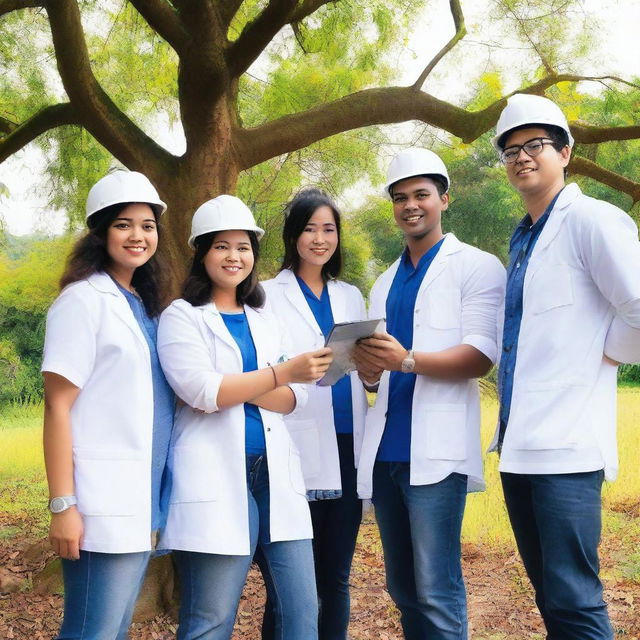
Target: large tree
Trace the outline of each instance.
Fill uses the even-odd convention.
[[[46,132],[71,125],[79,136],[89,134],[127,168],[144,172],[157,186],[173,212],[167,217],[168,235],[164,245],[176,269],[182,264],[191,211],[208,197],[236,190],[240,173],[334,135],[368,126],[416,120],[445,131],[469,144],[493,127],[510,93],[498,93],[480,105],[476,99],[465,107],[442,100],[423,89],[437,64],[465,38],[466,29],[460,0],[450,0],[450,12],[456,33],[408,86],[375,86],[388,80],[383,63],[377,76],[376,46],[396,28],[403,31],[427,2],[378,3],[349,0],[130,0],[121,10],[134,8],[144,22],[139,34],[121,33],[115,46],[85,29],[90,21],[105,22],[98,2],[70,0],[0,0],[2,63],[9,65],[1,88],[0,117],[0,163]],[[562,14],[576,2],[523,3],[517,0],[491,0],[489,10],[510,19],[517,35],[537,57],[526,81],[517,91],[542,94],[565,84],[589,80],[636,87],[620,78],[577,75],[553,56],[553,46],[561,37]],[[270,118],[258,117],[251,106],[270,92],[268,86],[257,90],[250,69],[260,57],[267,70],[279,54],[278,74],[287,76],[286,57],[294,61],[296,56],[276,52],[288,42],[294,42],[298,56],[311,57],[327,44],[332,33],[336,42],[333,61],[347,55],[348,29],[361,27],[351,38],[361,44],[359,64],[369,72],[352,86],[323,66],[308,75],[311,101],[301,96],[273,95]],[[132,47],[131,69],[120,69],[120,74],[136,73],[136,57],[156,66],[165,83],[147,81],[147,117],[168,97],[156,94],[174,83],[176,104],[185,139],[185,153],[174,155],[147,134],[140,123],[144,121],[130,107],[125,89],[116,96],[107,85],[112,46]],[[578,152],[605,141],[640,139],[640,126],[633,124],[633,114],[612,113],[610,121],[596,124],[570,123],[579,148],[571,163],[571,172],[588,176],[640,200],[640,182],[599,165],[595,154]],[[19,22],[34,12],[47,23],[57,68],[66,99],[51,104],[52,92],[41,75],[30,96],[41,94],[41,100],[23,100],[19,77],[31,52],[19,38]],[[374,38],[362,31],[362,20],[370,20]],[[174,65],[175,78],[163,78]],[[324,89],[313,91],[313,83]]]

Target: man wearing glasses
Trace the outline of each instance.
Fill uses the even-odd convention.
[[[597,550],[601,527],[601,488],[603,480],[617,477],[616,420],[616,364],[640,359],[640,245],[635,224],[627,214],[608,203],[583,195],[577,184],[564,185],[573,141],[565,116],[553,102],[540,96],[516,94],[510,98],[498,121],[494,142],[512,185],[519,192],[527,212],[511,238],[499,380],[500,406],[499,423],[492,447],[500,451],[500,469],[506,504],[519,551],[536,594],[536,601],[551,640],[612,640],[613,633],[602,594]]]

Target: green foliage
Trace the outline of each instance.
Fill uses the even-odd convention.
[[[10,258],[6,251],[0,255],[0,401],[33,402],[42,398],[42,384],[39,369],[42,357],[46,312],[58,291],[58,283],[72,239],[68,236],[51,239],[39,239],[24,247],[23,251],[14,259]]]

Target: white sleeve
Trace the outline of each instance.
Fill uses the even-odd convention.
[[[496,257],[484,252],[474,253],[477,257],[471,269],[467,270],[465,280],[462,284],[462,344],[467,344],[476,348],[495,364],[498,354],[498,335],[499,313],[502,308],[505,293],[506,281],[506,270]]]
[[[167,380],[179,398],[191,407],[210,413],[218,411],[217,398],[223,375],[215,370],[214,362],[210,354],[209,347],[201,333],[192,315],[184,305],[189,303],[177,304],[173,303],[162,314],[159,322],[157,347],[160,361]]]
[[[600,203],[602,210],[583,217],[584,221],[580,229],[581,237],[581,253],[585,266],[602,295],[609,301],[622,321],[631,327],[640,329],[640,255],[640,244],[636,225],[630,217],[621,210],[605,203]]]
[[[96,358],[98,325],[97,326],[96,308],[91,306],[91,296],[82,295],[83,286],[79,285],[65,289],[53,303],[47,314],[43,359],[41,371],[55,373],[65,378],[81,390],[93,372]]]

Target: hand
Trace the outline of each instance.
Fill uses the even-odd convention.
[[[80,546],[83,535],[83,526],[82,517],[75,506],[71,506],[66,510],[60,513],[51,515],[51,520],[49,534],[49,540],[54,551],[62,558],[73,560],[78,560],[80,556]]]
[[[323,377],[330,365],[333,359],[331,348],[325,347],[316,351],[303,353],[291,359],[284,363],[277,365],[277,379],[280,384],[295,383],[305,383],[314,382]]]
[[[379,370],[400,371],[403,360],[407,357],[407,350],[399,343],[397,339],[387,333],[374,333],[371,337],[360,340],[354,352],[354,361],[362,363],[358,368],[359,373],[362,366],[362,374],[366,377],[372,372]]]
[[[351,353],[351,357],[356,367],[359,376],[367,385],[372,386],[378,383],[384,369],[372,365],[369,361],[369,355],[361,348],[357,344]]]

